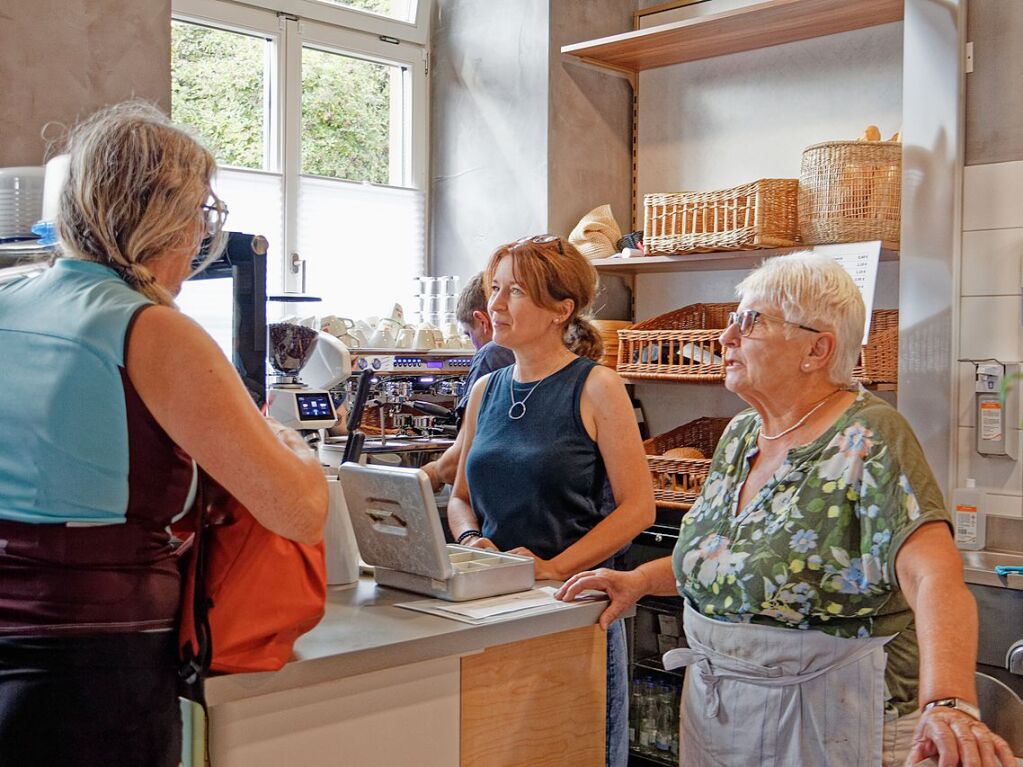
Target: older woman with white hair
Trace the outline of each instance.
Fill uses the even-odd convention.
[[[943,498],[909,425],[891,405],[850,382],[864,327],[865,309],[856,286],[832,259],[801,253],[770,259],[737,286],[740,304],[722,335],[726,387],[752,406],[732,419],[718,445],[700,497],[683,520],[674,554],[629,572],[591,571],[572,576],[558,596],[570,600],[585,588],[605,589],[612,601],[600,620],[606,625],[644,594],[679,594],[685,598],[684,623],[688,647],[665,655],[666,667],[688,666],[682,703],[680,763],[690,767],[709,765],[895,765],[939,755],[942,767],[958,764],[991,766],[1015,764],[1008,746],[981,722],[973,679],[977,631],[976,607],[965,585]]]

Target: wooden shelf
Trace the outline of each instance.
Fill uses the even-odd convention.
[[[725,251],[679,255],[653,256],[630,258],[614,258],[595,259],[590,262],[600,273],[637,274],[674,272],[752,269],[765,259],[774,256],[811,249],[811,245],[790,248],[737,251]],[[881,262],[898,260],[900,252],[882,248],[880,256]]]
[[[903,0],[769,0],[743,8],[706,15],[626,33],[564,46],[561,50],[584,61],[619,72],[629,73],[771,46],[903,20]]]

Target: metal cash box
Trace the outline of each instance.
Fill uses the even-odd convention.
[[[534,585],[534,564],[530,557],[489,551],[445,543],[439,514],[427,475],[419,469],[347,463],[339,467],[338,474],[362,559],[374,567],[375,580],[379,584],[453,601],[463,601],[527,590]]]

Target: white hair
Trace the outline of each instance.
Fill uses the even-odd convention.
[[[845,269],[831,258],[805,251],[767,259],[736,287],[740,301],[757,300],[777,308],[786,321],[834,333],[837,344],[828,369],[829,379],[837,385],[849,385],[859,355],[865,323],[865,307],[859,290]],[[786,327],[786,334],[800,332],[792,325]]]

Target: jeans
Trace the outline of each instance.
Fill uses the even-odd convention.
[[[627,767],[629,745],[628,736],[628,695],[628,661],[626,637],[623,620],[619,619],[612,623],[607,632],[607,679],[606,702],[607,709],[606,730],[606,767]]]

